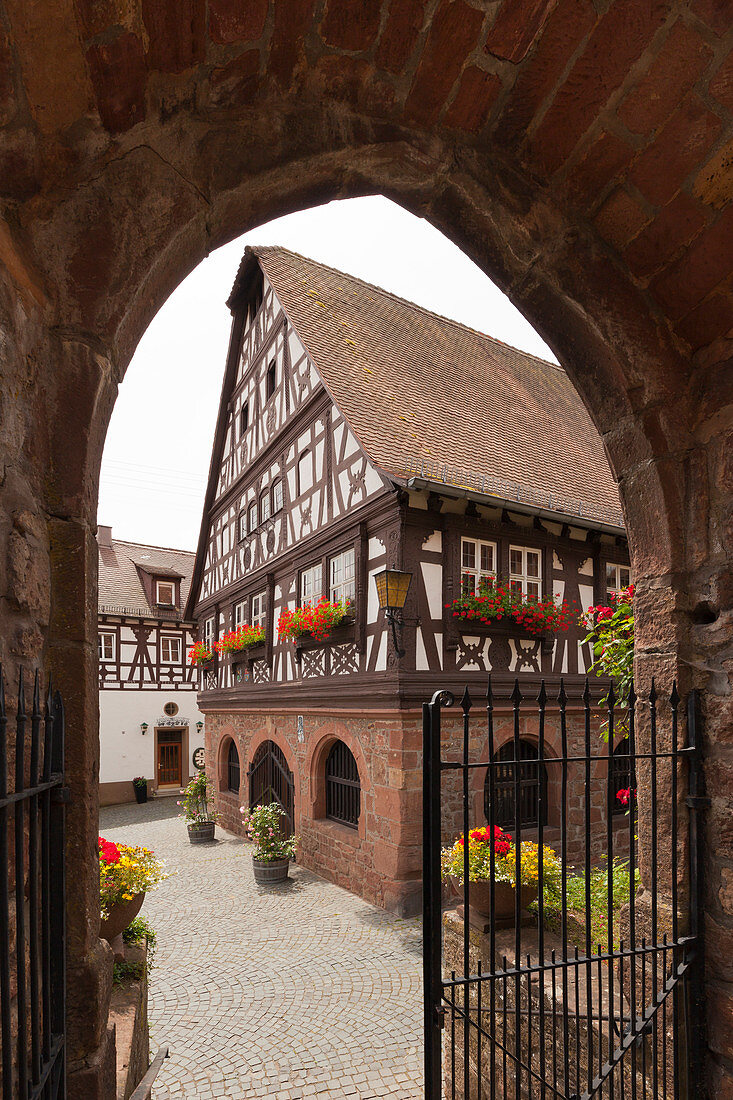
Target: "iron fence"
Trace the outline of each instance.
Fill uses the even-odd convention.
[[[587,681],[582,698],[569,700],[561,681],[556,699],[549,700],[544,681],[536,702],[524,703],[517,680],[510,700],[497,701],[490,681],[481,722],[467,688],[461,701],[462,743],[441,735],[441,710],[455,702],[450,692],[438,691],[424,708],[424,874],[425,1100],[558,1100],[687,1098],[700,1095],[702,943],[699,934],[700,864],[698,856],[698,814],[707,802],[700,796],[696,697],[688,699],[685,743],[681,743],[680,699],[676,686],[661,703],[653,684],[643,706],[633,692],[621,708],[610,691],[604,700],[593,699]],[[463,848],[454,849],[453,880],[458,895],[447,900],[441,862],[456,834],[446,836],[444,785],[460,784]],[[536,827],[528,831],[523,822],[522,792],[528,764],[520,743],[530,735],[536,740],[536,767],[548,770],[550,782],[535,784]],[[614,742],[624,740],[627,816],[613,813],[619,769],[614,760]],[[485,824],[471,820],[482,780],[488,789]],[[497,714],[512,751],[498,753]],[[495,841],[498,824],[510,830],[510,843]],[[496,820],[510,801],[514,821]],[[507,770],[514,790],[507,790]]]
[[[59,694],[53,695],[50,685],[42,709],[39,673],[35,675],[30,716],[26,710],[26,690],[22,670],[19,677],[14,737],[9,746],[4,678],[0,668],[0,1027],[3,1100],[65,1100],[65,804],[69,795],[64,783],[64,712]],[[9,790],[9,771],[15,779]]]

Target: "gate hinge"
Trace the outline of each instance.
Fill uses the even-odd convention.
[[[56,787],[51,790],[51,803],[69,804],[71,801],[71,791],[69,787],[65,786],[59,786],[61,787]]]
[[[689,808],[700,809],[707,809],[712,805],[711,798],[704,796],[687,796],[685,800],[686,804]]]
[[[445,1008],[441,1006],[442,1007],[436,1007],[435,1011],[438,1024],[442,1030],[445,1026],[446,1015]]]

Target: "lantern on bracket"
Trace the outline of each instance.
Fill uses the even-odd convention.
[[[412,573],[393,569],[386,569],[374,576],[377,591],[379,604],[391,626],[393,639],[397,656],[401,657],[405,655],[405,651],[401,644],[403,625],[403,611],[412,578]]]

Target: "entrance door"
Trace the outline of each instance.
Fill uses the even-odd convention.
[[[250,808],[275,801],[286,814],[286,830],[288,836],[294,832],[294,786],[292,773],[288,767],[286,759],[281,749],[273,741],[266,741],[258,748],[249,770],[250,792]]]
[[[182,783],[181,765],[182,761],[182,736],[181,731],[173,730],[159,730],[157,734],[158,743],[157,752],[157,779],[158,787],[173,786],[180,787]]]

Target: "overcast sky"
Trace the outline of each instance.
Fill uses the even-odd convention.
[[[196,549],[231,322],[226,303],[245,244],[278,244],[369,281],[436,312],[498,338],[514,346],[554,361],[551,351],[512,304],[466,256],[433,227],[380,196],[336,202],[271,221],[210,255],[177,289],[160,310],[140,342],[120,390],[107,437],[102,466],[98,521],[113,528],[115,538],[183,549]]]

